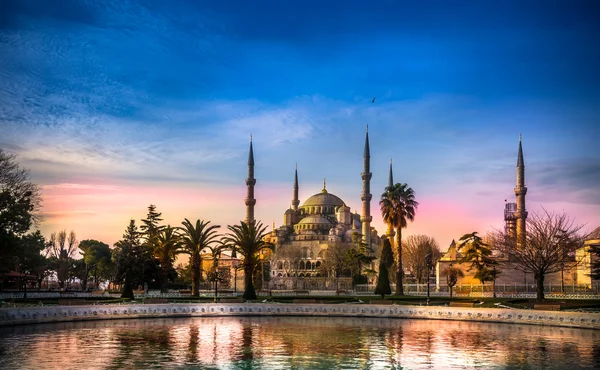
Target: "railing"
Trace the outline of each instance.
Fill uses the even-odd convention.
[[[340,278],[337,282],[330,278],[306,278],[296,281],[292,289],[282,280],[272,279],[267,288],[258,292],[259,295],[285,296],[293,296],[310,295],[314,296],[335,295],[374,295],[375,285],[369,284],[359,284],[352,288],[350,278]],[[489,284],[466,284],[456,285],[452,291],[454,297],[492,297],[494,293],[499,297],[536,298],[536,286],[532,284],[508,284],[500,283],[495,285]],[[593,285],[575,285],[545,284],[544,288],[545,294],[549,297],[572,299],[600,299],[600,283],[597,282]],[[103,296],[120,297],[119,293],[83,292],[27,291],[27,298],[63,298],[67,297],[82,298],[87,298]],[[146,293],[142,291],[134,291],[136,298],[153,297],[182,298],[191,296],[191,290],[172,290],[167,293],[162,293],[158,290],[151,290]],[[427,294],[427,284],[404,284],[404,294],[413,295],[423,296]],[[430,296],[449,296],[449,287],[445,285],[437,287],[434,283],[429,285]],[[241,295],[244,287],[239,285],[237,293],[231,289],[220,288],[218,293],[219,297],[229,297]],[[14,291],[2,291],[0,295],[0,299],[24,298],[24,292]],[[200,289],[200,297],[214,297],[214,284],[212,289]],[[391,291],[395,292],[395,284],[391,284]]]

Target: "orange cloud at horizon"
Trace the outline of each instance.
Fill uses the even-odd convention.
[[[208,186],[204,185],[196,187],[177,185],[136,185],[61,183],[61,184],[42,186],[44,201],[43,213],[45,217],[40,229],[47,238],[52,232],[64,229],[76,231],[79,240],[88,239],[98,239],[112,246],[120,238],[130,219],[135,219],[137,224],[146,216],[148,205],[153,204],[157,206],[157,211],[162,213],[163,223],[178,226],[184,218],[209,220],[214,224],[222,225],[221,232],[226,233],[226,225],[235,224],[245,217],[245,186]],[[501,209],[495,209],[485,216],[474,212],[463,202],[430,197],[419,200],[420,204],[414,222],[409,224],[403,231],[403,236],[422,234],[433,236],[438,242],[442,250],[446,249],[452,239],[456,239],[466,232],[477,231],[483,234],[492,225],[502,226]],[[263,185],[256,188],[256,217],[271,229],[272,221],[279,227],[282,223],[283,214],[289,206],[291,193],[288,184]],[[372,224],[381,236],[386,229],[381,217],[377,201],[373,200],[371,206],[374,219]]]

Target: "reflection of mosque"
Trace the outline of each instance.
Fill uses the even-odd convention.
[[[298,196],[299,187],[297,167],[295,173],[293,191],[293,197],[290,208],[284,212],[284,224],[277,228],[273,225],[273,231],[267,236],[267,240],[276,246],[276,252],[275,257],[270,266],[271,278],[298,277],[320,277],[319,267],[322,263],[326,249],[334,243],[352,243],[357,236],[376,253],[381,240],[375,229],[370,226],[372,218],[370,210],[371,197],[370,190],[371,173],[370,168],[370,154],[368,130],[366,134],[363,162],[361,202],[362,200],[362,214],[352,213],[350,207],[341,199],[327,190],[325,181],[321,191],[310,197],[301,205]],[[254,195],[254,156],[251,142],[249,160],[249,175],[246,181],[248,189],[248,195],[246,199],[247,211],[246,220],[253,220],[255,202]]]

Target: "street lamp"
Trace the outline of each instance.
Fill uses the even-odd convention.
[[[214,270],[215,290],[215,295],[214,302],[216,303],[218,299],[218,260],[220,256],[220,249],[218,249],[214,255]]]
[[[430,249],[430,252],[426,255],[427,273],[427,306],[429,306],[430,300],[430,273],[432,262],[432,252]]]
[[[234,290],[236,297],[237,295],[237,271],[239,262],[237,259],[237,254],[235,249],[233,249],[231,254],[231,258],[232,266],[234,270]]]
[[[261,290],[264,290],[264,282],[265,278],[264,273],[264,254],[262,250],[261,250],[260,254],[261,258],[260,257],[261,263]]]

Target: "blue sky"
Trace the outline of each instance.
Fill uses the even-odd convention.
[[[369,124],[372,150],[373,210],[386,182],[389,159],[393,157],[397,181],[408,182],[422,202],[422,211],[408,231],[434,235],[443,246],[464,233],[500,226],[504,199],[511,200],[519,133],[523,132],[530,209],[565,210],[580,222],[596,228],[600,214],[600,155],[596,149],[600,130],[600,46],[600,4],[594,1],[413,2],[409,1],[301,1],[199,1],[7,1],[0,3],[0,147],[16,153],[47,193],[43,231],[75,227],[81,238],[94,237],[114,243],[130,217],[141,218],[148,203],[156,203],[170,223],[177,224],[183,217],[212,219],[225,225],[243,218],[245,164],[249,134],[254,136],[258,184],[257,216],[269,224],[274,220],[280,225],[283,211],[289,206],[294,166],[298,161],[302,199],[320,190],[322,179],[327,176],[328,188],[356,209],[360,206],[360,174],[365,125]],[[91,200],[99,189],[117,197],[134,192],[146,195],[103,209]],[[199,193],[197,203],[175,202],[184,190]],[[216,190],[229,189],[220,205],[211,203]],[[452,214],[460,214],[461,224],[446,225]],[[84,200],[72,189],[92,189]],[[105,231],[94,231],[90,224],[101,225]],[[374,225],[383,230],[378,214]]]

